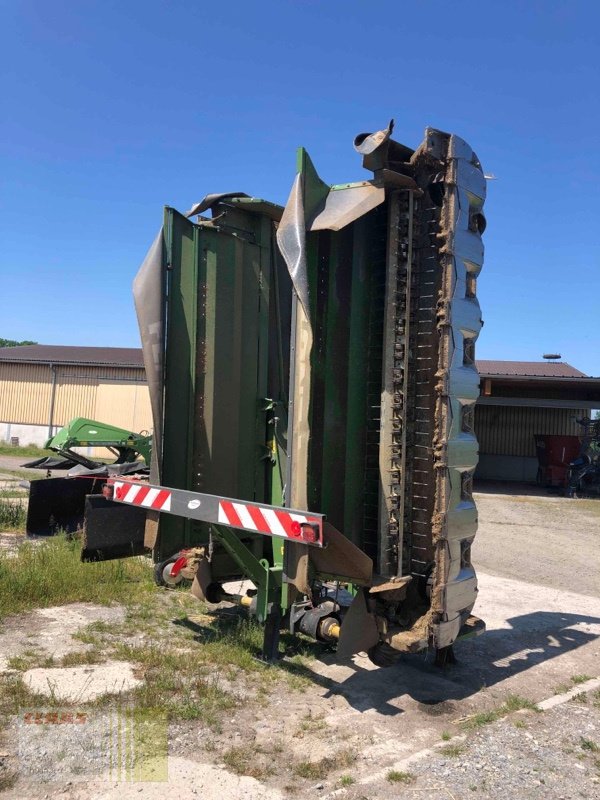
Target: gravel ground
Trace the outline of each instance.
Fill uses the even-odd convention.
[[[173,724],[169,733],[169,783],[154,783],[72,780],[44,783],[44,776],[34,775],[6,792],[9,800],[56,798],[71,800],[124,800],[133,797],[217,800],[270,799],[299,796],[342,797],[352,800],[391,800],[395,798],[462,798],[546,800],[600,799],[600,700],[597,687],[584,702],[575,700],[540,713],[520,712],[464,732],[464,719],[500,707],[512,693],[535,703],[555,694],[560,684],[574,685],[574,676],[598,676],[600,659],[600,600],[597,581],[600,522],[600,502],[549,497],[479,494],[480,529],[473,556],[480,576],[480,597],[475,610],[488,624],[486,635],[457,645],[458,665],[442,672],[421,656],[409,657],[392,669],[381,671],[360,656],[351,665],[339,665],[328,655],[305,670],[312,683],[303,691],[275,689],[262,707],[252,701],[252,683],[246,680],[247,700],[239,702],[224,721],[222,731],[207,731],[200,721]],[[19,625],[34,634],[36,619],[49,652],[59,645],[70,649],[69,634],[79,625],[54,608],[41,623],[38,611],[5,630],[4,650],[19,648]],[[263,780],[233,775],[219,757],[228,747],[246,745],[254,747],[257,759],[273,758],[274,775]],[[335,757],[346,747],[356,753],[350,763],[317,781],[293,776],[291,766],[301,758]],[[15,764],[14,741],[0,742],[0,762],[6,751],[12,768]],[[65,749],[69,753],[69,737],[82,736],[76,728],[64,727]],[[398,773],[396,783],[387,778],[392,769]]]
[[[585,703],[567,703],[547,712],[538,713],[532,712],[520,713],[482,728],[457,743],[453,741],[411,763],[401,765],[410,783],[403,788],[386,780],[387,786],[380,780],[356,787],[352,793],[347,793],[348,800],[363,797],[380,800],[391,800],[398,797],[439,798],[479,798],[483,799],[514,798],[521,800],[591,800],[600,796],[600,702],[594,705],[590,696]]]

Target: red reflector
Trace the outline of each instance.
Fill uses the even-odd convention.
[[[291,523],[290,528],[290,534],[293,536],[297,536],[295,537],[301,536],[302,532],[302,529],[300,524],[297,520],[293,520]]]
[[[120,500],[124,498],[126,492],[126,488],[123,486],[121,486],[116,488],[116,497]]]
[[[319,537],[318,531],[309,523],[304,523],[302,527],[302,537],[305,541],[313,543],[318,541]]]

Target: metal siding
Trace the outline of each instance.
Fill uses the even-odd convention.
[[[82,416],[107,422],[118,426],[137,431],[151,429],[151,418],[147,385],[144,368],[128,368],[80,365],[56,365],[56,391],[53,421],[54,426],[63,426],[75,417]],[[14,363],[0,363],[0,422],[33,425],[48,425],[52,385],[52,374],[49,366],[42,364]]]
[[[44,365],[13,364],[4,363],[0,365],[0,421],[9,423],[28,424],[47,424],[51,392],[51,376],[49,368]]]
[[[148,389],[146,385],[134,384],[123,381],[122,382],[98,383],[94,411],[92,417],[103,422],[137,432],[152,429],[152,419]]]
[[[93,378],[73,377],[59,373],[57,377],[55,406],[52,423],[56,426],[64,426],[72,419],[76,417],[83,417],[94,419],[94,415],[96,403],[97,381]]]
[[[492,406],[476,405],[475,428],[481,454],[492,455],[505,455],[527,457],[536,457],[534,434],[580,435],[580,429],[575,420],[586,415],[586,411],[576,411],[572,409]]]

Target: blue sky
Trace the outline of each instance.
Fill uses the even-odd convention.
[[[396,119],[395,139],[416,147],[427,124],[457,133],[471,143],[486,170],[499,178],[488,184],[486,260],[478,288],[485,324],[478,346],[478,358],[536,360],[551,350],[590,374],[600,375],[599,326],[600,247],[598,243],[600,4],[594,0],[530,2],[355,2],[351,0],[210,3],[94,0],[79,1],[1,0],[0,69],[1,108],[0,141],[1,177],[0,336],[58,344],[138,346],[130,283],[158,228],[165,203],[184,211],[208,192],[238,190],[284,203],[293,178],[296,146],[306,146],[324,180],[334,183],[365,178],[351,141],[357,132],[382,128],[392,116]]]

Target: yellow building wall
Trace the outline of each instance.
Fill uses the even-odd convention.
[[[140,368],[96,367],[82,365],[70,366],[57,365],[54,409],[52,422],[55,427],[62,427],[75,417],[87,417],[138,432],[152,429],[151,408],[144,370]],[[0,422],[29,425],[49,425],[52,390],[52,372],[47,365],[19,363],[14,364],[0,363]]]

